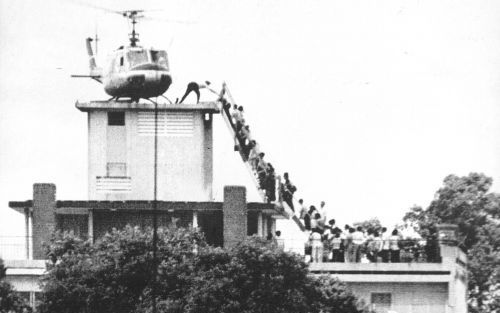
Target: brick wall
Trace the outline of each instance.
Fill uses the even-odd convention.
[[[390,294],[390,310],[397,312],[411,312],[440,313],[447,312],[446,309],[448,298],[448,288],[447,283],[407,283],[383,282],[377,283],[368,281],[357,283],[346,283],[357,297],[364,300],[366,304],[371,305],[372,294]]]
[[[49,242],[52,233],[56,227],[56,216],[55,212],[56,204],[56,186],[53,184],[34,184],[33,189],[33,221],[32,223],[33,227],[32,232],[33,240],[32,238],[33,246],[33,259],[45,259],[45,255],[43,247],[43,243]]]
[[[245,187],[239,186],[225,186],[224,189],[223,216],[223,227],[224,247],[229,248],[246,239],[247,234],[247,220],[246,197],[246,191]]]

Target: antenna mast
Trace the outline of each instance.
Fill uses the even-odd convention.
[[[127,11],[123,12],[123,15],[131,20],[132,27],[132,31],[130,35],[129,33],[129,38],[131,46],[135,47],[137,42],[139,41],[138,35],[135,30],[135,26],[137,23],[137,18],[141,17],[143,16],[138,16],[138,13],[143,11],[139,11],[135,10],[133,11]]]

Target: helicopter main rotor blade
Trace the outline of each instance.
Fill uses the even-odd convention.
[[[72,0],[73,3],[86,7],[103,11],[108,13],[112,13],[116,14],[123,15],[123,11],[121,11],[110,9],[105,7],[99,6],[81,1],[77,0]]]
[[[192,21],[188,21],[171,19],[157,18],[156,17],[142,16],[141,19],[145,21],[159,21],[171,23],[183,24],[190,25],[195,24],[198,22]]]

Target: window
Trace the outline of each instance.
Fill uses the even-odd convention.
[[[127,57],[130,67],[133,67],[141,64],[148,63],[148,53],[144,50],[132,50],[127,53]]]
[[[127,172],[126,163],[110,162],[111,163],[107,163],[107,177],[125,177],[127,176]]]
[[[125,112],[108,112],[108,125],[111,126],[124,126],[125,124]]]
[[[372,310],[373,310],[378,313],[385,313],[391,309],[391,293],[372,293],[371,296],[371,300]]]
[[[124,60],[123,56],[121,57],[120,58],[120,66],[123,66],[124,64]]]
[[[162,50],[151,50],[151,56],[152,62],[164,67],[168,69],[168,61],[166,52]]]

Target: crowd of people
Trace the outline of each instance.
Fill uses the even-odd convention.
[[[265,159],[265,153],[260,150],[260,146],[252,136],[249,125],[245,122],[243,107],[236,104],[232,104],[223,96],[218,100],[222,103],[224,112],[227,116],[235,133],[236,148],[240,150],[244,161],[249,163],[253,172],[257,179],[259,184],[259,188],[264,192],[267,202],[273,202],[277,200],[282,200],[286,202],[292,210],[294,210],[293,201],[293,195],[297,188],[291,183],[288,173],[284,173],[283,177],[284,181],[282,181],[280,176],[276,174],[275,170],[272,164]],[[279,196],[283,199],[277,199],[277,190]],[[280,187],[277,189],[277,184]]]
[[[331,219],[327,222],[325,209],[324,211],[325,202],[321,202],[320,209],[318,209],[314,206],[306,207],[302,199],[299,202],[301,206],[300,217],[303,221],[306,229],[309,233],[309,240],[306,246],[306,255],[310,255],[311,262],[362,262],[367,263],[386,262],[396,263],[400,262],[400,251],[401,237],[397,229],[390,231],[384,226],[380,230],[364,229],[360,226],[354,227],[346,224],[343,229],[337,227],[335,219]]]
[[[354,227],[346,224],[343,229],[336,226],[334,219],[327,220],[324,200],[317,209],[313,204],[308,209],[301,198],[298,202],[300,207],[298,214],[306,230],[309,234],[309,240],[306,246],[306,255],[309,255],[312,262],[389,262],[396,263],[400,262],[401,235],[397,229],[391,231],[384,227],[377,229],[364,229],[360,226]],[[265,153],[261,151],[259,144],[253,137],[249,126],[245,120],[243,107],[229,102],[224,96],[225,89],[219,98],[224,112],[228,119],[234,131],[236,144],[235,149],[240,150],[243,160],[249,163],[253,172],[257,179],[260,189],[264,192],[267,202],[285,202],[295,214],[294,194],[297,190],[296,186],[291,182],[288,172],[283,174],[283,179],[276,173],[272,164],[265,159]],[[268,239],[281,236],[279,232],[274,235],[269,234]]]

